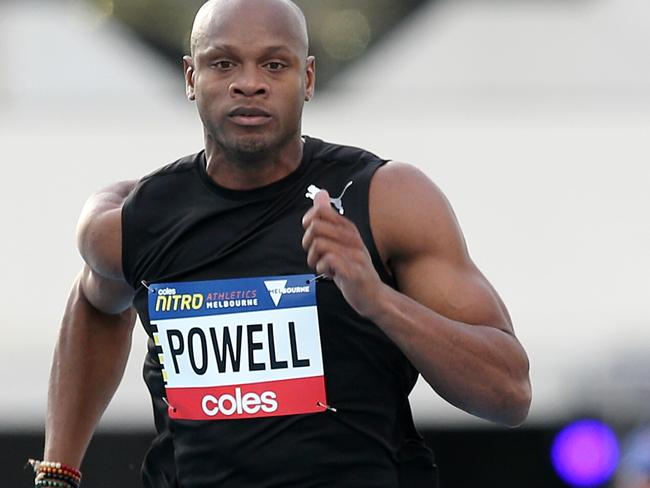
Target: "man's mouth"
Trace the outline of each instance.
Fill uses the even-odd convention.
[[[237,125],[244,126],[259,126],[267,124],[271,120],[271,116],[268,112],[256,107],[238,107],[229,112],[228,116],[231,121]]]

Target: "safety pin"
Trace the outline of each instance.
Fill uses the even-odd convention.
[[[145,280],[142,280],[141,283],[150,293],[155,293],[155,290],[149,286]]]
[[[326,274],[321,274],[317,276],[316,277],[309,280],[307,280],[307,284],[311,284],[319,281],[322,279],[326,278]]]
[[[166,397],[162,397],[163,402],[167,405],[169,409],[171,409],[174,414],[177,410],[175,407],[171,406]]]
[[[318,406],[334,413],[337,413],[337,409],[322,402],[318,401],[317,403],[317,407]]]

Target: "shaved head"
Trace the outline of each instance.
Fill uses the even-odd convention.
[[[223,159],[240,168],[273,168],[279,157],[287,151],[300,152],[302,147],[301,131],[303,105],[313,97],[315,84],[315,58],[308,55],[308,38],[306,20],[301,10],[291,0],[210,0],[201,7],[194,22],[191,39],[192,54],[183,58],[187,97],[195,102],[205,130],[206,149],[214,158]]]
[[[242,24],[242,28],[246,27],[247,14],[263,10],[268,13],[269,21],[276,23],[295,41],[299,50],[307,57],[309,48],[309,43],[306,18],[300,8],[290,0],[208,0],[199,10],[195,18],[191,35],[191,55],[194,56],[196,52],[203,44],[208,37],[218,35],[220,26],[226,25],[232,22],[238,22]]]

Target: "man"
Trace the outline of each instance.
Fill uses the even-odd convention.
[[[414,428],[407,397],[420,373],[445,400],[475,415],[515,427],[525,419],[531,399],[527,356],[514,334],[508,312],[495,291],[471,261],[450,206],[438,188],[413,166],[382,160],[364,151],[300,136],[303,104],[315,94],[315,59],[309,56],[305,18],[289,0],[212,0],[198,12],[192,34],[192,54],[184,58],[187,97],[195,101],[204,127],[205,150],[177,161],[139,181],[117,184],[91,197],[79,218],[78,245],[86,264],[72,288],[56,349],[50,384],[44,459],[78,468],[93,431],[123,375],[137,309],[151,341],[143,375],[151,392],[158,435],[142,466],[146,487],[351,486],[367,487],[434,486],[435,472],[431,454]]]

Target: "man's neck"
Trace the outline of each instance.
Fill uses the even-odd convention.
[[[298,136],[290,141],[277,151],[269,152],[268,157],[253,161],[234,161],[216,144],[210,138],[206,138],[206,172],[219,186],[234,190],[250,190],[266,186],[282,179],[295,171],[301,163],[303,151],[303,140]]]

